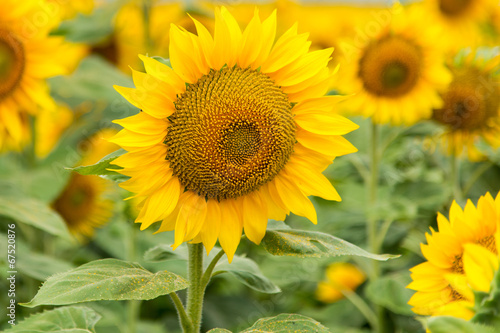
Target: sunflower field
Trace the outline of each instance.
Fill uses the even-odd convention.
[[[351,333],[500,333],[500,4],[498,0],[422,0],[418,1],[224,0],[220,1],[108,0],[0,0],[0,331],[8,333],[258,333],[316,332]]]

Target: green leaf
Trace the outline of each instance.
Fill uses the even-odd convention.
[[[259,319],[253,326],[241,332],[242,333],[255,333],[259,332],[264,333],[279,332],[310,333],[314,332],[321,333],[330,333],[329,330],[318,322],[308,317],[296,314],[280,314],[279,316]]]
[[[408,276],[409,281],[405,281],[402,276],[393,274],[389,276],[385,276],[373,281],[369,282],[365,289],[366,296],[374,303],[389,309],[393,312],[402,315],[412,316],[411,306],[407,303],[411,297],[411,295],[414,293],[405,287],[412,281]]]
[[[6,197],[0,196],[0,216],[6,216],[18,222],[27,224],[51,234],[72,241],[73,239],[63,219],[45,203],[28,197],[16,196],[12,196]]]
[[[68,262],[42,254],[31,252],[27,253],[23,251],[23,259],[16,262],[19,271],[23,274],[31,277],[40,281],[43,281],[53,274],[63,272],[74,268],[74,266]]]
[[[175,274],[165,271],[158,272],[154,274],[137,264],[114,259],[103,259],[90,262],[68,272],[57,274],[47,279],[33,299],[28,303],[20,304],[29,307],[34,307],[40,305],[61,305],[100,300],[149,300],[169,293],[187,288],[188,284],[186,280]]]
[[[469,321],[459,318],[448,316],[439,316],[437,317],[432,317],[427,320],[428,328],[431,333],[448,333],[452,332],[469,333],[491,333],[498,332],[494,328],[473,323]]]
[[[100,315],[90,308],[81,306],[73,306],[71,307],[63,307],[33,315],[21,322],[3,332],[8,333],[41,333],[45,332],[50,333],[64,332],[65,333],[91,333],[95,332],[94,327],[96,323],[101,317]]]
[[[232,332],[226,329],[218,328],[214,328],[216,329],[212,329],[206,333],[232,333]]]
[[[160,262],[170,260],[186,260],[188,259],[186,250],[185,252],[183,248],[178,248],[174,251],[171,246],[166,245],[162,244],[152,248],[145,252],[144,256],[144,260],[151,262]]]
[[[274,255],[281,256],[314,257],[330,257],[346,255],[351,255],[360,256],[383,261],[390,259],[399,257],[399,255],[390,255],[386,254],[382,255],[372,254],[346,241],[324,233],[289,229],[291,230],[268,230],[262,241],[262,244],[265,250]]]
[[[118,182],[126,181],[129,177],[123,175],[116,172],[110,169],[118,170],[123,169],[118,166],[111,163],[118,157],[126,153],[126,150],[120,149],[104,157],[98,162],[95,164],[87,166],[81,166],[67,169],[77,172],[82,175],[95,175]]]
[[[170,59],[166,58],[168,59],[158,56],[152,56],[152,58],[161,63],[168,66],[168,67],[172,68],[172,66],[170,60]]]
[[[264,276],[255,262],[251,259],[237,256],[235,256],[232,263],[222,262],[215,266],[214,274],[228,272],[238,280],[249,287],[260,292],[267,293],[276,293],[281,292],[281,289]]]

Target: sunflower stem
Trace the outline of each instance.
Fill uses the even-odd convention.
[[[176,292],[173,292],[169,294],[174,304],[179,317],[179,319],[183,332],[188,332],[192,331],[192,324],[181,301]]]
[[[490,169],[493,165],[491,162],[487,161],[475,169],[473,173],[468,179],[466,184],[464,185],[463,190],[463,194],[466,195],[468,194],[472,187],[483,174]]]
[[[381,246],[383,243],[383,239],[379,239],[377,233],[377,195],[379,176],[380,148],[379,145],[379,126],[372,120],[371,124],[370,147],[369,151],[370,157],[370,177],[368,185],[368,201],[369,213],[367,217],[367,224],[366,226],[368,247],[372,253],[378,254]],[[385,332],[385,312],[383,307],[375,304],[374,306],[377,319],[377,325],[373,327],[375,331],[381,333]],[[380,275],[380,269],[378,261],[372,259],[371,264],[371,271],[369,277],[372,282],[378,279]]]
[[[342,294],[360,311],[372,327],[378,332],[378,321],[377,317],[375,313],[365,301],[358,295],[354,292],[350,290],[346,289],[339,289]]]
[[[460,203],[463,201],[461,186],[460,181],[460,159],[457,155],[453,153],[450,157],[450,166],[451,172],[450,176],[452,195],[455,200]]]
[[[216,265],[220,259],[224,254],[225,253],[223,249],[221,249],[212,260],[211,262],[205,271],[202,277],[202,287],[205,288],[208,284],[212,276],[212,273]]]
[[[196,333],[200,332],[202,313],[203,300],[205,287],[202,283],[203,265],[203,245],[200,243],[196,244],[188,244],[189,255],[188,272],[188,283],[187,308],[187,314],[191,321],[192,325],[191,330],[186,331],[190,333]]]

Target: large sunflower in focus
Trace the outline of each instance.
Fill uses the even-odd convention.
[[[0,3],[0,151],[7,149],[20,149],[29,137],[29,125],[28,114],[36,114],[38,107],[49,108],[54,107],[45,82],[46,78],[67,73],[74,61],[74,56],[83,52],[83,49],[75,49],[63,43],[62,38],[49,36],[50,29],[54,27],[57,22],[50,21],[51,16],[47,15],[47,20],[42,25],[36,20],[42,9],[39,2],[32,0],[21,1],[5,0]]]
[[[365,38],[366,43],[358,45],[360,38],[356,38],[342,44],[345,59],[341,65],[340,75],[336,85],[344,93],[355,94],[346,104],[346,111],[373,117],[375,123],[412,124],[422,119],[430,117],[432,108],[442,107],[442,101],[439,95],[439,91],[445,88],[451,79],[451,75],[445,67],[440,49],[436,45],[435,33],[424,25],[421,18],[399,9],[393,8],[393,18],[389,25],[381,27],[380,32],[374,38]]]
[[[461,288],[460,278],[465,278],[464,265],[464,250],[467,244],[476,244],[493,254],[498,255],[498,234],[500,219],[500,192],[495,199],[488,193],[480,198],[476,208],[472,202],[468,201],[463,211],[456,202],[452,203],[448,220],[442,214],[438,214],[438,232],[431,229],[432,235],[426,234],[427,245],[421,244],[421,250],[427,261],[411,269],[413,282],[407,287],[417,291],[409,301],[415,313],[423,315],[451,315],[469,320],[474,314],[471,308],[471,292],[465,292],[466,288]]]
[[[500,147],[500,71],[499,73],[500,55],[489,58],[480,56],[476,53],[472,52],[465,57],[459,57],[451,67],[453,75],[453,81],[443,95],[444,103],[442,108],[434,110],[433,119],[444,125],[446,130],[441,139],[442,146],[448,153],[459,156],[466,153],[470,160],[479,160],[484,157],[476,146],[479,139],[483,139],[494,148]]]
[[[125,168],[119,172],[132,177],[121,186],[135,193],[143,202],[137,221],[143,230],[157,221],[162,221],[159,231],[175,230],[175,247],[186,241],[203,242],[209,252],[218,240],[231,261],[244,231],[249,240],[259,244],[265,233],[268,218],[282,220],[290,212],[306,217],[316,224],[315,208],[306,196],[317,195],[330,200],[340,200],[339,195],[322,172],[337,156],[357,151],[343,136],[359,126],[333,112],[338,97],[325,96],[332,75],[327,67],[332,49],[308,52],[307,34],[298,34],[295,25],[275,42],[276,20],[275,12],[262,23],[257,12],[243,32],[224,6],[215,10],[215,32],[213,37],[203,25],[194,19],[198,36],[174,25],[170,29],[170,59],[173,69],[148,57],[142,57],[147,73],[133,72],[135,89],[116,87],[120,93],[144,112],[116,122],[126,127],[111,140],[129,151],[114,162]]]

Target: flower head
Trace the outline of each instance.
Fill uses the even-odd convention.
[[[345,93],[356,94],[346,104],[345,108],[349,112],[370,117],[377,123],[406,124],[411,124],[430,117],[432,108],[439,107],[443,104],[438,92],[445,89],[451,79],[451,75],[444,65],[441,50],[435,42],[435,31],[422,23],[422,17],[411,14],[396,5],[392,10],[392,20],[382,25],[376,35],[364,35],[342,43],[345,60],[341,64],[339,79],[336,84],[339,90]],[[360,44],[359,40],[365,41]]]
[[[335,113],[334,109],[339,97],[325,96],[332,75],[327,67],[332,49],[310,52],[306,34],[298,34],[296,25],[275,41],[276,21],[275,12],[262,22],[257,12],[243,32],[227,9],[223,7],[215,11],[215,32],[213,37],[203,25],[194,19],[198,36],[172,24],[170,32],[170,59],[172,68],[147,57],[142,57],[147,73],[132,72],[136,89],[117,87],[118,91],[133,104],[143,110],[139,114],[116,122],[126,128],[111,139],[129,152],[113,161],[124,168],[120,172],[132,178],[121,185],[143,200],[138,220],[143,230],[158,221],[162,221],[158,232],[175,230],[175,247],[186,241],[201,242],[209,252],[218,240],[231,261],[243,231],[250,240],[258,244],[264,236],[268,218],[282,220],[290,211],[316,222],[316,211],[307,196],[317,195],[330,200],[341,200],[336,190],[321,173],[331,162],[333,157],[357,151],[342,135],[358,128],[355,124]]]
[[[366,280],[366,275],[355,266],[349,263],[338,262],[329,265],[326,271],[327,279],[319,283],[316,292],[316,298],[321,301],[327,303],[332,303],[344,298],[344,292],[349,291],[353,291]]]
[[[469,267],[474,267],[474,261],[470,258],[475,258],[477,253],[484,253],[488,252],[495,256],[498,256],[500,212],[500,192],[495,199],[488,193],[479,200],[476,208],[469,199],[463,211],[455,201],[451,206],[449,220],[445,218],[442,214],[438,214],[438,231],[431,230],[433,234],[426,234],[427,244],[421,244],[421,250],[427,261],[416,266],[411,269],[413,282],[407,287],[417,291],[409,301],[415,313],[423,315],[451,315],[469,320],[474,314],[471,308],[473,304],[472,293],[465,288],[462,280],[468,276],[477,276],[481,271],[472,272]],[[481,279],[474,281],[479,286],[484,286],[483,279],[489,279],[489,275],[484,275]]]

